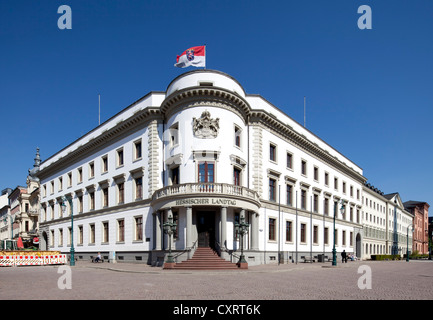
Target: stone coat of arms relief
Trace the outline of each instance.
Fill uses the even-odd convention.
[[[219,132],[219,118],[213,119],[211,117],[211,113],[207,110],[202,113],[202,114],[200,118],[193,118],[193,130],[195,137],[205,139],[212,139],[217,137]]]

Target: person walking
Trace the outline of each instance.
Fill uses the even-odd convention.
[[[343,252],[341,254],[342,259],[342,263],[347,263],[347,255],[344,249]]]

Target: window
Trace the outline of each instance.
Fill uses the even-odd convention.
[[[304,160],[302,160],[301,163],[301,174],[306,176],[307,174],[307,162]]]
[[[292,169],[293,167],[293,157],[291,153],[287,153],[286,158],[286,167]]]
[[[89,210],[94,210],[95,208],[95,196],[94,191],[89,191]]]
[[[103,173],[108,172],[108,156],[106,155],[102,157],[102,171]]]
[[[325,185],[328,186],[329,184],[329,175],[326,171],[325,173]]]
[[[78,212],[81,213],[83,212],[83,199],[82,195],[80,195],[76,198],[78,198]]]
[[[317,244],[318,242],[318,226],[313,226],[313,243]]]
[[[314,201],[313,205],[313,209],[316,214],[318,211],[318,205],[319,203],[318,196],[319,195],[315,194],[313,196],[313,201]]]
[[[324,200],[324,213],[327,217],[329,214],[329,200],[330,199],[326,198]]]
[[[317,181],[319,180],[319,171],[318,167],[314,167],[314,180]]]
[[[241,145],[241,129],[239,127],[235,126],[234,131],[234,140],[235,146],[239,147],[240,149]]]
[[[176,123],[172,125],[169,130],[170,134],[170,147],[174,147],[174,146],[178,145],[179,141],[179,125],[180,124]]]
[[[72,173],[70,173],[72,172],[68,173],[68,187],[72,186]]]
[[[61,177],[59,177],[59,191],[63,190],[63,178]]]
[[[286,242],[292,242],[292,221],[286,221]]]
[[[301,222],[300,231],[300,239],[301,243],[305,243],[306,241],[306,224],[302,223]]]
[[[343,182],[342,187],[343,190],[342,190],[345,195],[346,192],[346,184],[347,183]]]
[[[176,167],[175,167],[170,170],[171,174],[171,184],[173,185],[180,184],[180,175],[179,177],[180,171],[179,166],[178,166]]]
[[[345,246],[346,246],[346,232],[344,229],[342,232],[342,245]]]
[[[276,181],[275,179],[269,178],[269,200],[272,201],[276,201]]]
[[[90,224],[89,227],[89,233],[90,231],[89,238],[89,243],[94,244],[95,242],[95,224]]]
[[[54,238],[55,240],[54,236],[55,238],[54,230],[51,230],[50,245],[50,246],[54,246]]]
[[[78,183],[81,183],[83,180],[82,172],[82,168],[78,168],[77,170],[78,174]]]
[[[198,182],[205,183],[213,183],[214,181],[214,163],[212,162],[200,162],[198,166]]]
[[[89,178],[93,178],[95,174],[94,169],[94,162],[90,162],[92,163],[89,163]]]
[[[338,178],[335,177],[334,180],[334,189],[337,190],[338,190]]]
[[[287,205],[292,206],[293,204],[293,200],[292,202],[293,196],[293,186],[287,184],[286,187],[286,201]]]
[[[328,245],[329,243],[329,229],[330,228],[326,227],[324,229],[324,241],[325,245]]]
[[[54,181],[51,181],[51,194],[55,193],[54,192]]]
[[[307,194],[306,190],[301,190],[301,209],[307,210],[306,209],[307,205],[306,201],[307,203]]]
[[[135,239],[136,241],[140,241],[143,240],[143,230],[142,217],[135,217]]]
[[[59,229],[59,238],[58,245],[61,246],[63,245],[63,229]]]
[[[103,197],[103,207],[108,207],[109,205],[109,191],[108,187],[106,187],[102,189]]]
[[[269,149],[270,154],[269,159],[272,161],[277,162],[276,147],[276,145],[272,144],[270,144],[270,149]]]
[[[239,168],[235,167],[234,166],[233,173],[233,184],[237,186],[240,186],[241,184],[241,170]]]
[[[118,204],[123,204],[124,202],[124,183],[122,182],[117,184],[118,194]]]
[[[117,149],[117,167],[123,166],[124,164],[124,156],[123,149],[119,149],[118,151]]]
[[[276,219],[274,218],[269,218],[269,240],[275,241],[276,239]]]
[[[138,177],[134,179],[135,183],[135,200],[139,200],[142,199],[143,189],[143,182],[142,177]]]
[[[72,241],[72,228],[70,227],[68,227],[68,243],[66,244],[71,245]]]
[[[133,159],[136,160],[141,159],[142,157],[142,144],[141,140],[134,142],[134,152]]]
[[[124,242],[124,220],[122,219],[117,221],[118,225],[118,237],[117,241],[120,242]]]
[[[83,244],[83,226],[81,225],[79,226],[78,227],[78,244]]]
[[[102,242],[104,243],[108,243],[109,241],[109,223],[107,222],[103,222],[102,225],[102,232],[103,230],[102,238]]]

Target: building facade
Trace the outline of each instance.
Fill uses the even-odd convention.
[[[73,243],[77,259],[85,259],[99,251],[117,261],[140,261],[155,265],[161,264],[170,246],[175,251],[177,261],[186,260],[198,246],[211,246],[226,260],[236,260],[242,244],[246,259],[250,265],[282,261],[297,261],[306,256],[330,256],[334,243],[334,219],[335,223],[335,243],[337,252],[345,251],[363,259],[364,237],[362,216],[363,194],[366,179],[361,168],[259,95],[247,95],[239,82],[227,74],[212,70],[198,70],[182,74],[173,80],[164,92],[149,93],[102,124],[41,163],[37,176],[40,181],[40,223],[41,247],[68,253]],[[163,228],[170,216],[178,226],[170,242]],[[242,242],[236,228],[240,221],[248,222],[248,233]]]
[[[363,189],[363,215],[364,243],[363,258],[368,259],[373,255],[384,255],[397,254],[403,257],[407,252],[409,242],[409,252],[412,252],[413,235],[412,230],[413,214],[407,210],[405,208],[398,193],[386,194],[370,184],[366,183]]]
[[[404,206],[407,211],[411,212],[414,217],[413,225],[414,229],[413,234],[413,250],[418,252],[420,254],[429,254],[429,236],[428,229],[429,231],[428,214],[429,204],[425,202],[417,201],[408,201],[404,202]]]
[[[10,208],[9,197],[10,193],[11,195],[12,189],[8,188],[6,188],[1,192],[0,201],[0,240],[2,240],[11,239],[12,235],[12,225],[10,213]]]

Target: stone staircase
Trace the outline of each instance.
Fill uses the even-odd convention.
[[[237,270],[239,269],[238,265],[225,260],[219,257],[213,249],[209,247],[198,247],[195,252],[192,258],[182,262],[175,264],[174,269],[178,270],[182,269],[183,270]]]

